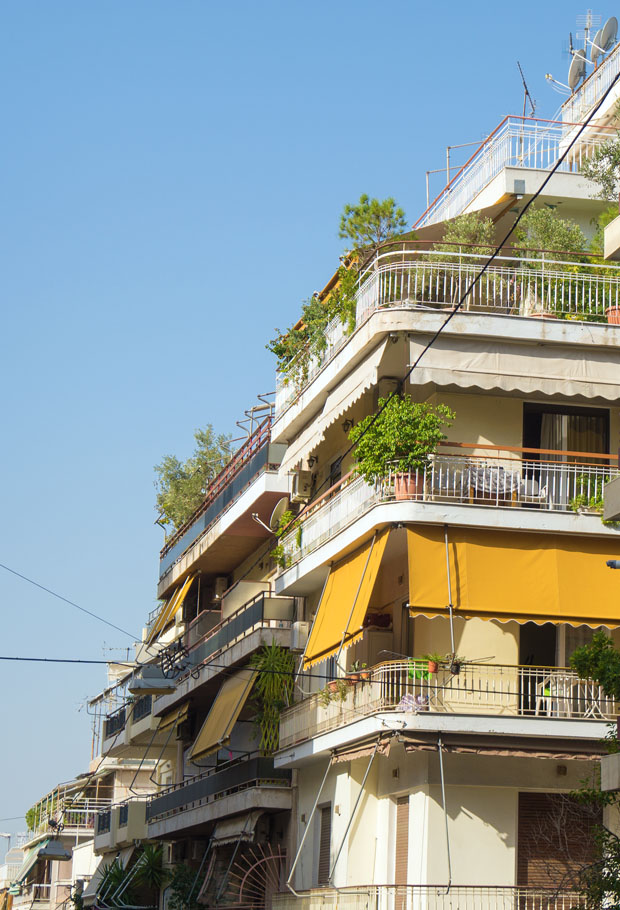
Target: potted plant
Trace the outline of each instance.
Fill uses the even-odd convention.
[[[327,707],[332,701],[338,701],[343,702],[346,698],[349,687],[343,679],[335,679],[330,681],[318,692],[318,700],[323,707]]]
[[[355,471],[371,484],[394,473],[395,485],[395,495],[396,499],[421,498],[423,492],[424,472],[430,457],[436,450],[438,443],[446,437],[442,430],[444,426],[449,426],[455,415],[451,409],[442,404],[434,406],[426,402],[416,402],[408,395],[396,395],[391,398],[380,398],[378,415],[369,415],[352,428],[348,437],[355,445]]]
[[[435,652],[432,652],[423,656],[423,660],[427,660],[428,669],[429,674],[437,674],[440,664],[444,662],[443,656]]]
[[[354,684],[363,679],[368,679],[370,674],[366,669],[368,664],[358,661],[360,660],[355,660],[351,665],[351,667],[347,675],[349,681]]]

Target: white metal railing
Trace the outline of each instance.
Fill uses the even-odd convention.
[[[580,511],[598,511],[605,483],[618,474],[618,468],[607,465],[582,464],[561,460],[547,461],[496,457],[435,454],[424,468],[404,473],[394,472],[370,485],[363,478],[353,476],[330,498],[325,498],[309,509],[301,519],[301,536],[296,529],[282,539],[287,566],[307,555],[378,504],[397,500],[430,503],[452,502],[471,506],[539,509],[570,513]]]
[[[20,894],[15,896],[13,900],[13,905],[17,907],[21,906],[36,907],[45,905],[51,908],[58,906],[68,900],[71,894],[72,886],[70,882],[55,882],[53,883],[28,883],[22,886]]]
[[[328,701],[321,693],[317,693],[283,711],[280,726],[280,749],[341,727],[363,717],[380,712],[399,712],[414,714],[425,712],[525,716],[540,716],[568,719],[615,719],[617,712],[616,704],[593,680],[581,680],[573,670],[561,668],[473,663],[461,663],[459,673],[453,673],[447,665],[439,667],[436,673],[429,672],[427,660],[413,659],[403,661],[390,661],[373,667],[367,680],[350,685],[342,690],[343,698],[337,693]]]
[[[298,897],[288,892],[273,894],[271,910],[350,910],[574,910],[587,906],[584,897],[578,892],[551,888],[541,889],[507,886],[476,886],[452,885],[350,885],[339,889],[321,888],[300,892]]]
[[[471,201],[506,167],[545,170],[551,169],[559,159],[566,145],[568,132],[572,126],[566,119],[562,122],[508,116],[503,120],[435,199],[413,226],[419,228],[455,217],[463,212]],[[600,145],[614,135],[612,131],[597,127],[591,127],[584,132],[565,160],[558,166],[561,172],[579,173],[584,163]]]
[[[606,310],[620,307],[620,269],[616,266],[585,263],[577,260],[567,261],[543,253],[524,259],[505,256],[496,258],[464,302],[462,311],[525,317],[545,317],[585,321],[607,322]],[[486,261],[485,257],[457,249],[452,253],[430,250],[404,249],[399,252],[380,252],[361,273],[356,298],[356,328],[363,324],[375,310],[392,307],[431,309],[451,309],[458,303]],[[276,380],[276,410],[279,415],[341,349],[350,336],[339,319],[334,319],[326,328],[326,347],[318,356],[311,358],[305,370],[296,378],[294,365],[285,372],[278,372]]]
[[[80,798],[73,801],[71,797],[44,805],[37,814],[31,836],[47,832],[60,822],[64,829],[83,828],[94,828],[95,822],[98,812],[109,808],[112,802],[110,798]]]
[[[582,120],[610,86],[620,70],[620,44],[618,44],[605,60],[592,72],[584,82],[562,105],[562,120],[573,123]]]

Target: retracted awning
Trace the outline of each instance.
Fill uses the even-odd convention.
[[[206,756],[220,749],[229,740],[231,732],[248,697],[257,673],[255,669],[249,668],[238,671],[224,682],[190,751],[189,760],[194,761]]]
[[[291,443],[286,450],[281,466],[284,471],[291,470],[314,450],[324,438],[327,428],[351,407],[368,389],[377,385],[379,368],[388,342],[386,338],[356,366],[351,370],[343,381],[337,384],[328,394],[320,414],[313,418]]]
[[[605,564],[607,559],[617,558],[618,548],[614,541],[597,538],[451,527],[448,531],[451,584],[454,615],[506,621],[568,624],[616,627],[620,624],[620,604],[617,579]],[[448,589],[446,551],[443,526],[407,528],[409,575],[409,605],[411,613],[429,616],[448,615]]]
[[[48,845],[49,837],[28,850],[24,856],[23,863],[11,885],[18,885],[23,882],[36,863],[39,857],[39,853]]]
[[[187,702],[182,705],[169,711],[161,717],[158,728],[159,732],[170,730],[171,728],[176,727],[181,723],[187,719],[189,712],[189,703]]]
[[[162,608],[155,621],[147,639],[148,644],[152,643],[172,620],[181,608],[190,588],[192,583],[196,576],[190,574],[185,580],[183,584],[175,590],[170,598]]]
[[[363,623],[389,534],[389,529],[385,529],[374,538],[332,567],[318,607],[304,656],[304,670],[336,654],[341,647],[346,648],[355,643],[363,635]]]
[[[436,340],[426,351],[419,365],[411,375],[410,382],[416,385],[434,383],[440,386],[455,386],[461,390],[470,388],[532,394],[556,394],[560,387],[564,397],[578,396],[589,399],[597,398],[615,402],[620,397],[616,362],[605,350],[587,349],[587,356],[584,348],[538,344],[513,343],[491,348],[487,340],[480,340],[444,335]],[[417,335],[410,340],[409,362],[414,364],[429,340]]]
[[[254,838],[254,833],[259,817],[263,814],[264,810],[260,809],[248,812],[242,815],[229,818],[218,821],[214,830],[211,840],[217,845],[222,845],[230,843],[236,843],[240,841],[252,841]]]
[[[135,850],[135,844],[118,851],[112,860],[109,855],[102,857],[85,889],[82,894],[82,904],[87,907],[92,906],[96,901],[100,891],[106,871],[111,866],[113,862],[117,861],[126,869],[131,858]]]

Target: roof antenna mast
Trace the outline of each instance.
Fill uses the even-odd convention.
[[[523,102],[523,118],[525,118],[526,112],[526,108],[528,100],[531,108],[531,116],[534,117],[536,108],[536,104],[530,93],[519,60],[517,63],[523,86],[524,93]]]

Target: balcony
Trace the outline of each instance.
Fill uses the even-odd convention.
[[[582,894],[553,888],[541,889],[516,887],[445,885],[361,885],[344,887],[336,889],[321,888],[300,892],[298,897],[288,892],[273,894],[271,910],[366,910],[456,910],[541,910],[575,910],[586,906]]]
[[[285,450],[284,445],[271,443],[271,418],[267,418],[239,450],[211,484],[201,505],[191,517],[166,543],[160,553],[160,577],[158,596],[163,597],[182,573],[194,567],[206,572],[227,573],[254,550],[260,541],[268,536],[267,531],[251,519],[252,511],[268,516],[279,498],[289,490],[287,481],[278,477],[277,470]],[[222,546],[221,536],[230,531],[235,537],[235,548]]]
[[[435,454],[424,469],[403,475],[392,475],[371,485],[350,473],[313,503],[301,516],[301,539],[296,530],[282,539],[288,567],[311,553],[375,507],[383,503],[416,502],[425,513],[425,520],[432,521],[432,510],[442,508],[437,520],[445,521],[445,507],[451,505],[487,509],[487,515],[479,514],[480,524],[488,523],[488,510],[502,508],[521,515],[520,526],[533,526],[540,515],[587,513],[592,507],[588,503],[602,499],[604,484],[618,475],[617,456],[603,456],[615,466],[601,465],[602,455],[594,453],[552,452],[553,460],[543,460],[551,450],[508,448],[445,441],[440,448],[459,448],[464,452],[486,450],[486,455],[452,454]],[[600,532],[601,524],[597,519],[596,530]]]
[[[295,597],[272,596],[265,592],[261,592],[198,639],[194,635],[194,630],[200,627],[201,619],[200,614],[189,627],[186,633],[162,653],[162,658],[169,666],[171,672],[176,672],[177,686],[173,695],[161,697],[157,703],[157,711],[160,712],[185,696],[190,689],[201,685],[205,680],[198,671],[204,667],[209,671],[209,663],[214,657],[225,654],[209,675],[214,676],[253,652],[265,642],[277,641],[287,648],[290,643],[290,631],[295,615]]]
[[[474,334],[481,329],[472,319],[482,314],[525,318],[608,324],[617,317],[606,315],[620,305],[620,279],[617,267],[558,260],[553,255],[531,250],[534,256],[526,260],[504,255],[497,257],[468,296],[460,311],[464,318],[470,317]],[[455,251],[454,256],[441,252],[417,249],[408,241],[399,252],[380,252],[362,271],[356,296],[356,330],[367,322],[373,313],[392,308],[402,308],[420,312],[453,310],[487,259],[470,252]],[[351,339],[338,319],[326,328],[326,347],[320,356],[312,360],[302,387],[289,379],[286,373],[278,373],[276,389],[276,411],[278,418]],[[543,328],[549,334],[549,322]]]
[[[177,831],[205,823],[217,818],[254,808],[278,811],[291,807],[291,771],[275,768],[272,757],[256,756],[248,759],[235,760],[184,782],[173,786],[148,799],[146,810],[149,837],[165,836]]]
[[[119,849],[132,843],[147,837],[146,820],[145,814],[146,808],[146,799],[131,799],[123,803],[112,806],[108,809],[98,813],[95,829],[94,844],[95,850],[99,853]]]
[[[350,686],[343,699],[338,698],[326,704],[318,693],[283,711],[280,726],[280,749],[284,749],[378,713],[397,713],[415,715],[449,714],[552,718],[568,720],[609,720],[617,717],[616,701],[607,697],[599,685],[590,680],[581,680],[571,669],[561,668],[463,663],[458,674],[452,674],[446,666],[434,674],[428,673],[423,661],[387,661],[372,668],[369,679]]]
[[[34,807],[35,815],[35,822],[33,830],[29,832],[29,841],[54,829],[60,820],[63,826],[62,831],[63,835],[76,835],[92,833],[99,812],[107,810],[111,804],[111,800],[106,798],[96,798],[75,796],[75,791],[64,792],[59,790],[53,792],[47,800],[40,803]]]
[[[28,910],[53,910],[57,907],[66,905],[70,899],[72,888],[72,882],[56,882],[54,883],[27,883],[21,887],[21,893],[13,897],[13,907]]]
[[[611,52],[571,95],[562,105],[562,117],[564,121],[571,123],[583,120],[609,87],[620,71],[620,44],[616,46]],[[607,109],[611,108],[617,97],[616,93],[607,99]],[[596,113],[598,118],[607,111],[604,110]]]
[[[453,218],[468,210],[474,200],[504,171],[506,178],[487,199],[479,200],[475,208],[489,207],[508,195],[523,195],[534,192],[534,187],[525,186],[529,172],[536,172],[536,190],[540,182],[538,174],[551,170],[565,150],[571,130],[576,124],[568,120],[569,109],[563,109],[563,122],[507,116],[479,147],[422,214],[413,227],[419,229]],[[606,140],[614,135],[613,130],[603,127],[590,127],[582,136],[558,169],[556,180],[567,174],[579,178],[583,162]],[[571,194],[588,198],[588,194],[574,187]],[[516,177],[522,185],[514,187]]]

